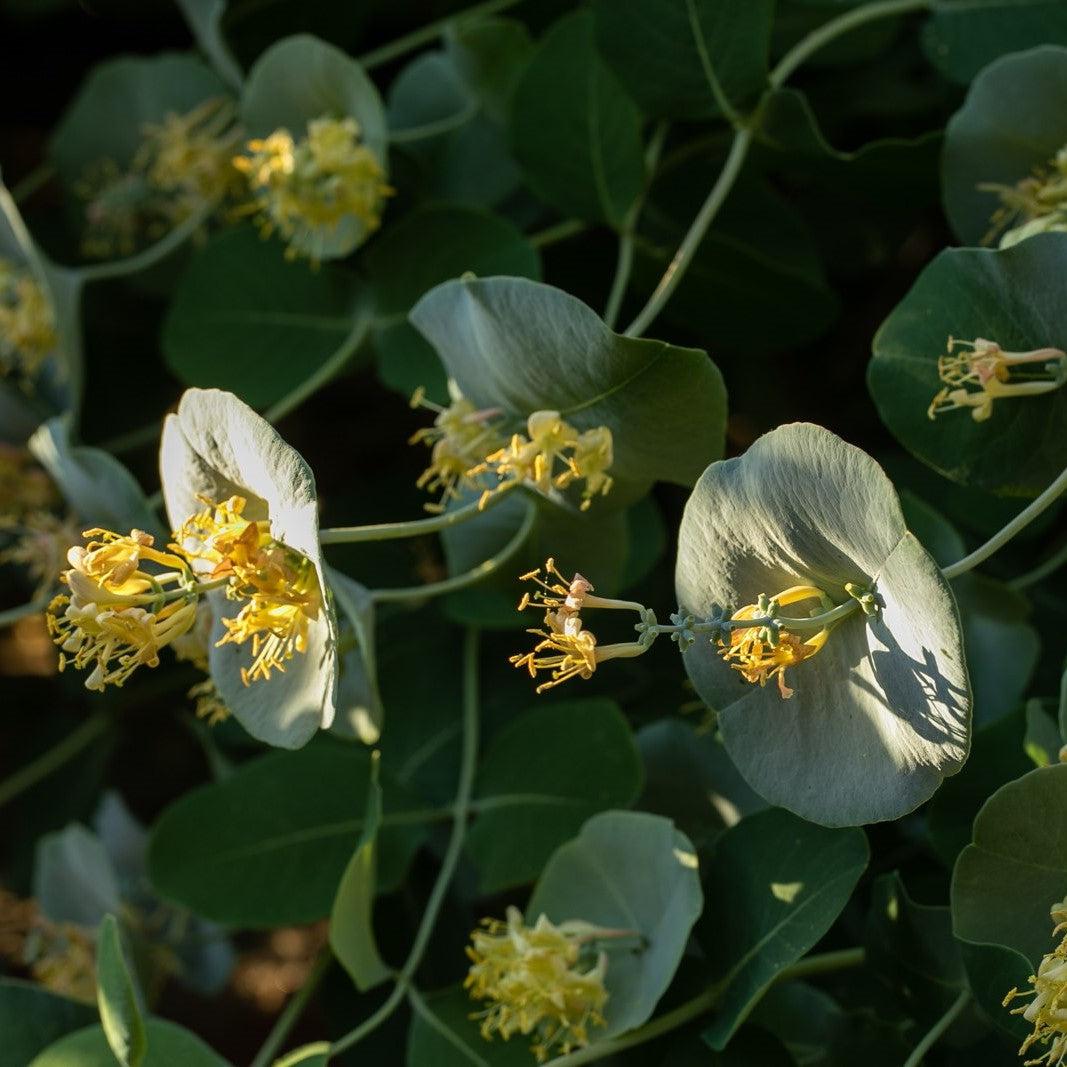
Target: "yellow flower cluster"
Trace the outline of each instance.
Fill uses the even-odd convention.
[[[1046,167],[1012,185],[996,183],[980,183],[978,190],[998,194],[1002,205],[991,217],[991,228],[982,242],[988,245],[1001,233],[1000,247],[1009,247],[1037,233],[1067,230],[1067,146],[1059,151]]]
[[[1059,945],[1044,956],[1036,974],[1029,977],[1031,988],[1023,991],[1013,988],[1003,1000],[1004,1007],[1019,997],[1034,997],[1028,1004],[1012,1009],[1012,1014],[1020,1014],[1035,1027],[1019,1049],[1019,1054],[1024,1055],[1035,1045],[1046,1046],[1039,1057],[1025,1060],[1026,1065],[1045,1065],[1049,1067],[1060,1067],[1067,1062],[1067,936],[1064,936]],[[1053,938],[1067,930],[1067,900],[1052,905],[1050,913],[1054,925]]]
[[[767,627],[761,626],[733,629],[726,640],[719,639],[718,643],[721,656],[748,682],[764,687],[770,678],[776,678],[780,695],[784,699],[789,699],[795,692],[785,683],[785,670],[795,666],[817,654],[823,647],[830,633],[830,629],[822,629],[806,640],[785,630],[773,635]],[[810,586],[793,586],[773,598],[772,602],[783,606],[811,599],[823,600],[824,594],[818,588]],[[732,620],[744,620],[762,617],[764,611],[758,604],[748,604],[732,614]]]
[[[412,397],[412,407],[426,407],[436,412],[434,427],[418,431],[408,443],[424,442],[432,447],[431,462],[418,480],[419,487],[442,493],[439,503],[427,506],[428,510],[439,511],[464,488],[482,488],[481,507],[496,492],[522,484],[548,496],[583,481],[581,509],[586,511],[594,496],[608,494],[614,482],[608,472],[613,462],[613,440],[611,431],[605,425],[581,432],[566,422],[558,411],[543,410],[532,413],[527,420],[527,434],[514,433],[506,442],[499,431],[500,409],[477,410],[450,382],[451,404],[446,408],[427,401],[421,388]],[[484,488],[483,476],[497,479],[492,487]]]
[[[583,950],[602,933],[590,924],[576,921],[554,925],[542,914],[532,928],[526,925],[518,908],[508,907],[506,921],[484,919],[481,928],[474,931],[467,952],[472,964],[464,984],[473,999],[492,1002],[487,1008],[471,1016],[481,1022],[481,1035],[488,1041],[496,1034],[506,1040],[516,1034],[534,1038],[531,1048],[539,1062],[589,1044],[589,1028],[604,1025],[603,1012],[608,996],[604,983],[608,956],[602,951],[594,955]],[[618,932],[604,931],[610,937]]]
[[[379,227],[384,200],[394,192],[386,181],[384,169],[372,150],[360,142],[360,127],[354,118],[338,119],[323,117],[308,122],[306,136],[297,141],[288,129],[280,128],[265,138],[247,141],[246,154],[235,158],[232,163],[246,177],[255,201],[246,209],[257,214],[265,237],[276,230],[291,243],[286,254],[293,259],[306,251],[305,236],[317,234],[335,238],[343,224],[355,222],[367,233]]]
[[[0,258],[0,376],[16,378],[23,384],[33,379],[46,358],[56,348],[57,338],[53,309],[48,296],[39,282],[31,273],[7,259]]]
[[[1026,352],[1006,352],[995,341],[979,338],[973,341],[961,340],[949,337],[946,354],[938,358],[938,376],[945,385],[934,397],[928,409],[928,416],[932,421],[941,412],[968,407],[974,420],[980,422],[990,418],[995,400],[1039,395],[1053,391],[1067,383],[1067,353],[1059,349],[1048,347]]]
[[[524,593],[518,605],[520,611],[530,607],[544,611],[544,627],[526,631],[541,639],[530,652],[513,655],[508,660],[514,667],[526,669],[533,679],[542,671],[549,673],[550,679],[537,687],[538,694],[576,677],[588,680],[600,663],[617,658],[627,658],[643,654],[647,647],[635,642],[598,646],[596,636],[585,628],[580,614],[586,607],[642,611],[640,604],[595,596],[593,585],[579,573],[568,579],[557,569],[554,559],[549,558],[543,567],[520,576],[520,580],[534,582],[538,588],[532,593]]]
[[[220,205],[235,189],[239,179],[232,165],[232,154],[240,140],[233,105],[225,98],[211,98],[185,114],[168,113],[159,124],[145,124],[141,144],[125,171],[114,160],[102,159],[87,168],[75,191],[85,202],[85,229],[82,240],[83,255],[96,258],[131,255],[146,243],[159,239],[187,218]]]
[[[323,607],[317,574],[309,559],[271,537],[268,521],[249,521],[242,516],[246,501],[235,496],[190,518],[175,535],[176,542],[163,551],[155,548],[152,536],[134,529],[127,537],[97,528],[86,532],[90,544],[69,549],[67,557],[70,567],[61,577],[71,594],[56,597],[49,606],[48,626],[60,651],[60,670],[70,661],[78,668],[92,668],[85,686],[99,690],[110,684],[121,686],[139,666],[157,667],[160,648],[177,643],[184,657],[206,665],[206,625],[200,597],[211,589],[223,587],[228,598],[242,604],[236,617],[222,619],[226,632],[218,644],[252,642],[252,664],[241,672],[244,684],[268,678],[296,653],[306,652],[308,627]],[[224,707],[216,691],[197,686],[198,713],[217,721]],[[199,624],[200,634],[189,637]]]

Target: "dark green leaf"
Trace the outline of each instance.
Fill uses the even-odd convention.
[[[0,1049],[0,1066],[5,1067],[19,1067],[30,1062],[41,1051],[67,1033],[94,1023],[96,1013],[89,1005],[50,992],[38,985],[2,977],[0,981],[0,1031],[3,1035],[3,1045]]]
[[[467,850],[481,872],[480,891],[488,894],[535,879],[556,847],[575,836],[589,817],[608,808],[625,808],[635,800],[640,787],[641,768],[629,729],[616,704],[605,699],[575,700],[527,710],[496,735],[483,760],[476,783],[475,807],[479,815],[467,838]]]
[[[869,859],[866,837],[859,829],[826,829],[807,823],[784,811],[773,809],[751,815],[718,839],[706,875],[707,909],[697,933],[707,954],[712,978],[724,991],[705,1038],[713,1048],[722,1050],[764,991],[780,973],[810,950],[825,934],[845,906]]]
[[[478,99],[486,114],[496,122],[503,122],[506,118],[512,92],[534,48],[526,26],[518,20],[505,17],[453,22],[445,36],[446,49],[456,70],[470,93]]]
[[[455,988],[424,997],[422,1010],[413,1013],[409,1034],[405,1067],[529,1067],[534,1062],[527,1042],[519,1035],[506,1042],[498,1039],[488,1042],[480,1035],[478,1023],[469,1017],[477,1006],[462,988]]]
[[[146,1024],[148,1050],[141,1067],[229,1067],[228,1063],[191,1032],[171,1022],[161,1019],[149,1019]],[[32,1061],[29,1067],[115,1067],[115,1057],[109,1047],[102,1028],[98,1025],[72,1033],[56,1042]]]
[[[97,999],[101,1022],[110,1049],[123,1067],[141,1067],[147,1052],[147,1037],[140,994],[127,961],[118,924],[114,915],[110,914],[104,918],[98,930],[96,947]]]
[[[512,144],[518,161],[533,189],[562,214],[619,226],[642,188],[644,169],[639,113],[617,78],[600,57],[594,41],[594,14],[586,9],[560,20],[542,41],[513,92],[511,114]]]

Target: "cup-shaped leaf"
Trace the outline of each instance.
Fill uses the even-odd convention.
[[[340,612],[351,627],[356,646],[341,657],[337,699],[337,714],[332,728],[339,736],[357,737],[366,744],[375,744],[380,736],[384,718],[384,712],[378,688],[374,601],[369,591],[358,582],[333,568],[327,568],[327,575]]]
[[[883,422],[909,451],[951,480],[997,493],[1035,496],[1067,466],[1067,436],[1060,430],[1067,421],[1067,385],[1039,395],[1002,396],[994,400],[988,418],[976,421],[967,408],[944,411],[931,420],[927,409],[943,384],[938,365],[949,338],[988,339],[1009,353],[1067,346],[1067,319],[1055,280],[1067,264],[1067,234],[1043,234],[1004,250],[948,249],[936,257],[876,333],[867,381]],[[1040,362],[1032,368],[1041,375]]]
[[[704,904],[693,846],[667,819],[645,813],[613,811],[596,815],[585,824],[579,836],[559,848],[546,865],[525,912],[531,925],[543,913],[555,924],[579,919],[607,929],[633,931],[642,941],[636,950],[611,951],[605,981],[608,997],[604,1012],[606,1027],[591,1030],[591,1040],[624,1032],[645,1023],[673,978],[693,926]]]
[[[95,928],[108,913],[119,914],[122,905],[118,881],[114,867],[101,840],[81,825],[72,824],[63,830],[44,836],[37,845],[33,886],[34,895],[46,917],[54,923],[70,923],[89,928]]]
[[[833,628],[820,653],[790,670],[791,699],[784,699],[775,685],[760,686],[743,681],[708,637],[699,637],[683,657],[698,694],[717,711],[727,750],[750,785],[771,802],[824,825],[845,826],[899,818],[930,797],[943,778],[961,769],[969,747],[971,699],[958,616],[952,593],[933,560],[905,526],[896,492],[881,468],[866,454],[818,426],[794,423],[762,436],[742,457],[710,465],[688,500],[680,530],[675,584],[681,610],[703,620],[716,608],[731,612],[797,585],[816,586],[838,605],[849,601],[846,582],[874,590],[879,606],[875,615],[856,610]]]
[[[1012,187],[1046,166],[1067,143],[1067,48],[1049,45],[1005,56],[990,64],[974,78],[964,104],[946,126],[942,160],[943,199],[948,219],[960,240],[968,244],[986,243],[984,238],[994,236],[991,218],[1001,205],[997,192],[984,186],[995,185]]]
[[[515,429],[535,410],[555,410],[580,431],[606,425],[613,435],[615,489],[592,505],[618,507],[633,500],[658,479],[690,486],[707,463],[722,454],[725,426],[726,395],[718,370],[702,351],[616,334],[584,302],[551,286],[523,279],[500,277],[452,281],[433,288],[413,309],[409,318],[435,349],[463,394],[479,408],[498,408],[515,420]]]
[[[262,138],[284,128],[296,142],[307,136],[308,123],[321,118],[354,119],[358,125],[360,143],[369,149],[384,173],[387,163],[388,134],[381,96],[358,62],[339,49],[309,34],[299,34],[277,41],[258,58],[249,73],[240,105],[242,123],[249,137]],[[334,224],[299,226],[289,239],[291,249],[322,259],[338,258],[348,254],[368,237],[371,231],[366,221],[354,214],[347,214]]]
[[[252,736],[279,747],[296,748],[307,742],[319,727],[328,727],[334,718],[337,682],[336,621],[329,599],[318,539],[317,501],[313,473],[301,457],[267,422],[232,394],[216,390],[190,389],[183,395],[176,414],[169,415],[164,423],[160,460],[163,491],[169,520],[175,529],[204,507],[204,499],[219,503],[236,494],[246,499],[245,518],[269,521],[271,536],[309,559],[319,579],[321,609],[309,622],[306,651],[293,656],[282,673],[245,685],[240,670],[248,665],[250,649],[237,643],[216,644],[226,633],[221,619],[237,613],[222,588],[210,592],[216,620],[209,657],[211,674],[226,705]]]
[[[72,444],[69,419],[62,417],[54,417],[41,425],[30,439],[29,448],[57,484],[68,506],[85,526],[101,526],[121,533],[137,528],[161,537],[162,533],[159,521],[148,506],[142,489],[128,469],[110,454],[101,449]]]
[[[1057,832],[1067,800],[1067,763],[1038,769],[1001,787],[985,803],[974,822],[972,843],[959,855],[953,874],[951,901],[955,935],[971,943],[1000,945],[1022,953],[1034,967],[1055,947],[1049,908],[1067,897],[1067,839]]]

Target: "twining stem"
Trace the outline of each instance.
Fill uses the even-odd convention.
[[[522,522],[516,533],[500,551],[468,571],[440,581],[417,586],[394,589],[371,590],[371,598],[377,603],[410,600],[421,600],[454,592],[480,582],[503,566],[520,549],[530,533],[537,515],[537,508],[528,500]]]
[[[365,70],[380,66],[435,41],[453,25],[498,14],[518,4],[521,0],[486,0],[465,10],[442,18],[427,24],[396,40],[360,56],[359,61]]]
[[[604,322],[609,328],[614,329],[622,306],[633,265],[636,226],[669,129],[669,124],[664,121],[658,124],[650,139],[645,155],[645,185],[627,213],[619,236],[617,265],[604,313]]]
[[[16,204],[21,205],[52,179],[56,172],[54,166],[49,163],[41,163],[11,187],[11,196]]]
[[[53,594],[49,592],[42,596],[37,596],[31,601],[0,612],[0,628],[9,625],[25,617],[35,614],[44,610],[52,600]]]
[[[447,511],[425,519],[348,527],[335,527],[319,529],[319,544],[356,543],[408,538],[437,532],[473,519],[500,503],[511,489],[518,486],[519,482],[508,482],[501,486],[485,500],[484,507],[479,500],[453,511]]]
[[[0,784],[0,808],[48,776],[73,758],[106,730],[109,724],[109,715],[105,712],[97,712],[59,742],[11,775]]]
[[[300,989],[293,995],[276,1021],[264,1043],[251,1063],[249,1067],[267,1067],[273,1060],[312,996],[317,989],[333,958],[330,948],[326,947],[322,951]]]
[[[1059,497],[1067,490],[1067,468],[1041,494],[992,537],[972,553],[942,570],[944,577],[950,580],[966,573],[985,561],[1007,543],[1031,522],[1039,516]]]
[[[72,268],[72,273],[76,274],[83,283],[115,279],[141,272],[156,264],[177,249],[205,224],[214,207],[207,206],[191,215],[163,237],[138,253],[123,258]]]
[[[1047,559],[1030,570],[1016,577],[1008,583],[1011,588],[1019,590],[1026,589],[1039,583],[1063,566],[1067,564],[1067,541]]]
[[[673,1010],[632,1031],[617,1038],[597,1042],[575,1052],[550,1060],[548,1067],[579,1067],[655,1039],[712,1010],[718,1002],[724,990],[723,984],[715,984]],[[864,959],[864,949],[858,948],[807,957],[781,972],[775,979],[776,983],[861,965]]]
[[[528,236],[528,242],[535,248],[544,248],[586,231],[590,225],[581,219],[569,219],[560,222]]]
[[[662,310],[684,275],[711,224],[726,200],[742,170],[745,159],[753,141],[754,129],[738,117],[728,115],[735,127],[735,133],[723,168],[651,296],[625,332],[627,336],[641,336]],[[771,73],[769,81],[772,89],[778,88],[809,57],[837,37],[869,21],[903,14],[928,8],[932,0],[882,0],[857,7],[829,21],[806,36],[785,54]],[[713,80],[711,88],[721,97],[721,90]]]
[[[916,1046],[905,1062],[904,1067],[919,1067],[925,1055],[958,1017],[970,1001],[971,994],[969,989],[964,989],[948,1009],[943,1016],[939,1018]]]
[[[480,701],[479,696],[479,631],[474,627],[468,627],[464,641],[463,666],[464,689],[462,754],[458,783],[452,810],[452,831],[439,873],[432,889],[411,949],[403,966],[396,976],[394,988],[386,1000],[372,1016],[330,1046],[329,1055],[334,1056],[351,1047],[391,1016],[402,1001],[420,964],[462,853],[470,814],[479,740]]]

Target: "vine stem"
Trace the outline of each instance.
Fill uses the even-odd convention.
[[[687,270],[708,229],[726,200],[741,171],[754,139],[753,119],[744,120],[734,117],[735,133],[723,168],[651,296],[625,332],[626,336],[641,336],[663,309]],[[879,0],[853,9],[829,21],[806,36],[784,55],[769,76],[771,89],[778,89],[804,61],[837,37],[869,21],[903,14],[928,8],[932,0]]]
[[[617,1038],[597,1042],[577,1051],[551,1060],[548,1067],[576,1067],[596,1061],[659,1037],[713,1009],[722,995],[723,985],[719,982],[671,1011],[632,1031]],[[806,977],[861,965],[864,959],[864,951],[862,947],[806,957],[780,973],[773,984],[796,978]]]
[[[420,964],[462,853],[470,814],[479,742],[480,701],[479,696],[479,630],[475,627],[468,627],[464,639],[463,664],[464,693],[463,714],[463,738],[460,770],[452,814],[452,831],[439,873],[432,889],[408,957],[396,978],[394,987],[387,999],[372,1016],[330,1046],[329,1055],[334,1056],[351,1047],[391,1016],[402,1001]]]
[[[944,577],[950,580],[966,573],[985,561],[1007,543],[1031,522],[1039,516],[1059,497],[1067,490],[1067,467],[1042,493],[992,537],[977,549],[962,559],[942,569]]]
[[[941,1018],[939,1018],[916,1046],[905,1062],[904,1067],[919,1067],[925,1055],[958,1017],[967,1005],[971,995],[969,989],[964,989]]]
[[[486,0],[463,11],[441,18],[389,43],[362,55],[357,59],[366,71],[398,58],[425,45],[432,43],[452,25],[479,18],[488,17],[502,12],[518,4],[521,0]]]
[[[319,544],[357,543],[414,537],[437,532],[468,521],[496,506],[518,482],[505,484],[490,496],[482,508],[477,500],[463,507],[424,519],[349,527],[331,527],[319,530]]]
[[[0,783],[0,808],[42,780],[74,757],[105,731],[108,725],[108,715],[104,712],[98,712],[84,722],[55,745],[18,770]]]
[[[290,999],[276,1021],[264,1043],[252,1061],[249,1067],[267,1067],[273,1060],[312,996],[317,989],[333,958],[331,950],[327,946],[320,954],[312,970],[303,984]]]
[[[1067,564],[1067,541],[1048,558],[1034,568],[1011,580],[1008,584],[1014,589],[1020,590],[1028,588],[1042,581],[1061,567]]]
[[[578,219],[567,219],[528,236],[529,243],[534,247],[540,249],[562,241],[586,231],[589,227],[588,223]]]
[[[391,602],[409,600],[421,600],[457,591],[477,583],[496,571],[515,555],[526,540],[534,524],[538,512],[532,502],[527,502],[525,515],[518,531],[500,551],[468,571],[441,581],[410,587],[395,589],[372,590],[370,595],[375,603]]]
[[[14,623],[25,617],[35,614],[44,610],[52,600],[54,595],[51,591],[45,595],[36,597],[30,601],[5,610],[0,611],[0,628]]]

